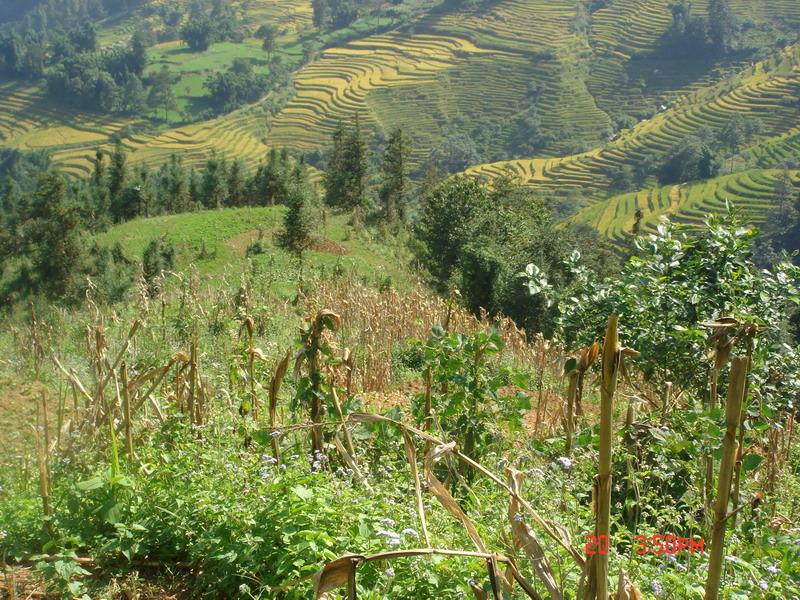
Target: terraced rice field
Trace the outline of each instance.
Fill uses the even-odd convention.
[[[505,122],[495,136],[498,150],[514,132],[513,115],[531,104],[526,90],[535,83],[541,91],[535,102],[544,127],[550,131],[569,126],[572,139],[582,139],[588,144],[598,144],[611,126],[608,116],[599,109],[578,73],[574,48],[579,41],[570,26],[576,10],[574,0],[535,2],[528,0],[502,0],[487,7],[455,13],[434,11],[414,25],[414,31],[374,36],[326,51],[317,61],[301,70],[295,78],[296,96],[273,122],[268,142],[305,152],[325,145],[336,126],[359,114],[364,124],[379,126],[385,131],[401,125],[414,140],[413,163],[426,159],[433,144],[443,139],[455,127],[467,127],[467,133],[476,125]],[[556,143],[548,151],[555,155],[571,149]]]
[[[180,154],[186,164],[190,166],[203,163],[213,150],[221,156],[241,159],[246,165],[256,165],[266,154],[267,117],[259,113],[257,108],[250,108],[215,119],[155,134],[125,134],[132,121],[122,118],[105,117],[53,105],[34,87],[0,83],[0,145],[27,150],[50,149],[54,163],[70,175],[85,176],[91,172],[96,148],[111,149],[113,136],[121,134],[123,144],[131,153],[130,159],[155,166],[167,161],[172,153]]]
[[[774,197],[775,179],[782,171],[755,169],[716,178],[695,184],[654,187],[637,192],[616,196],[603,203],[586,208],[573,218],[573,222],[588,224],[616,244],[621,245],[631,236],[636,210],[641,210],[643,216],[641,224],[641,231],[652,231],[663,216],[669,216],[672,221],[700,226],[707,214],[725,212],[726,203],[731,203],[749,222],[758,223],[763,221],[766,211],[772,206]],[[800,171],[792,171],[792,178],[796,185],[800,185]]]
[[[464,37],[483,47],[501,50],[534,53],[571,44],[574,40],[571,23],[576,11],[574,0],[549,0],[545,2],[533,2],[529,0],[502,0],[487,6],[480,6],[471,11],[463,11],[455,13],[434,14],[419,25],[425,29],[445,34]]]
[[[452,67],[459,56],[489,54],[493,51],[480,48],[463,38],[417,34],[412,36],[380,35],[352,42],[344,47],[326,50],[320,58],[299,72],[294,83],[297,90],[296,97],[274,118],[268,140],[270,145],[287,147],[301,151],[313,150],[326,143],[339,123],[351,120],[358,113],[366,124],[376,122],[375,116],[367,110],[367,93],[381,88],[390,87],[435,85],[438,74]]]
[[[129,153],[129,161],[140,162],[155,168],[168,160],[172,154],[180,155],[184,165],[190,168],[204,164],[213,152],[224,158],[241,160],[246,166],[253,167],[266,157],[267,147],[264,141],[266,117],[248,112],[240,112],[216,119],[171,130],[155,135],[134,135],[122,140],[123,145]],[[87,176],[92,170],[95,147],[82,147],[60,150],[53,153],[53,159],[65,172],[78,176]],[[110,142],[100,146],[109,152],[112,147]]]
[[[108,117],[55,105],[44,97],[38,87],[17,83],[0,83],[0,144],[25,150],[89,144],[102,142],[131,122],[122,118]]]
[[[778,136],[796,130],[800,116],[799,107],[786,99],[800,96],[800,57],[798,47],[793,47],[784,52],[785,57],[792,62],[791,67],[768,72],[755,68],[750,76],[742,78],[736,87],[717,96],[698,94],[647,121],[643,121],[613,142],[595,151],[545,162],[540,159],[509,161],[474,167],[468,170],[469,174],[492,177],[500,172],[509,173],[521,183],[553,193],[564,193],[572,189],[578,189],[590,198],[600,199],[605,195],[609,182],[606,171],[629,164],[653,151],[665,152],[687,135],[691,135],[706,127],[714,128],[723,127],[735,114],[758,118],[765,124],[767,136]]]
[[[629,58],[635,54],[650,51],[671,24],[671,14],[668,3],[663,0],[617,0],[608,6],[597,11],[593,14],[590,38],[597,51],[624,58]]]

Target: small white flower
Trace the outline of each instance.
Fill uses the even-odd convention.
[[[410,528],[406,528],[400,532],[404,535],[413,536],[411,537],[419,538],[419,534],[415,530]]]
[[[777,574],[781,572],[781,571],[778,567],[771,565],[770,565],[765,568],[772,574]]]
[[[653,580],[650,587],[654,594],[659,595],[663,592],[663,589],[657,580]]]
[[[769,586],[767,582],[764,580],[760,580],[758,583],[759,588],[760,588],[763,590],[768,590]]]
[[[393,568],[391,566],[384,571],[384,576],[389,577],[393,577],[395,576],[395,572]]]
[[[249,594],[250,592],[250,587],[245,583],[244,583],[239,586],[239,593],[244,594]]]
[[[4,540],[7,536],[7,532],[4,530],[0,530],[0,540]]]
[[[387,544],[390,546],[398,546],[401,544],[401,540],[396,538],[391,538],[387,539]]]
[[[736,562],[737,560],[734,556],[728,555],[727,554],[724,558],[725,561],[732,562]]]
[[[556,460],[560,465],[564,471],[568,471],[573,467],[573,462],[570,458],[566,457],[558,457]]]
[[[388,517],[384,517],[386,518],[383,518],[379,521],[380,523],[389,527],[393,527],[395,525],[395,521]]]
[[[524,520],[521,514],[518,513],[514,515],[514,520],[517,522],[522,523]]]
[[[389,530],[385,530],[381,529],[376,532],[376,535],[385,537],[389,539],[393,539],[400,540],[400,534]]]

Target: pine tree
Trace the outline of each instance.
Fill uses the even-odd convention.
[[[227,184],[228,190],[227,206],[239,207],[244,204],[244,184],[242,174],[242,166],[239,160],[234,160],[229,171]]]
[[[207,208],[221,208],[226,202],[228,191],[227,186],[226,165],[224,161],[217,158],[216,155],[213,155],[207,162],[202,178],[200,189],[200,193],[203,205]]]
[[[126,155],[123,147],[121,141],[117,140],[114,151],[111,157],[109,171],[109,181],[108,185],[109,195],[113,203],[118,200],[125,186],[127,178],[127,164]]]
[[[303,252],[311,246],[314,225],[314,221],[310,203],[310,191],[302,171],[302,166],[298,164],[292,177],[286,199],[287,211],[284,216],[283,229],[280,233],[278,240],[280,246],[293,253],[302,260]]]
[[[30,282],[35,289],[39,289],[56,298],[63,298],[73,292],[77,274],[80,272],[83,256],[82,247],[78,236],[80,225],[76,210],[66,204],[66,185],[60,173],[48,173],[41,176],[20,231],[24,246],[20,255],[28,257],[31,261]]]
[[[334,133],[332,139],[332,147],[328,155],[324,179],[324,184],[326,192],[325,197],[325,203],[332,206],[340,206],[345,195],[344,149],[346,132],[343,124],[340,123]]]
[[[103,182],[105,175],[105,168],[104,155],[102,150],[98,149],[95,155],[95,159],[94,163],[95,167],[92,177],[93,182],[95,186],[100,186]]]
[[[406,209],[408,181],[408,144],[402,129],[398,128],[392,132],[385,149],[382,163],[383,181],[380,197],[387,221],[393,222],[398,219],[404,221],[406,217]]]
[[[354,125],[345,140],[343,161],[343,166],[347,184],[345,188],[345,194],[343,200],[343,207],[351,209],[363,209],[366,203],[367,153],[367,145],[362,132],[358,115],[356,114]]]

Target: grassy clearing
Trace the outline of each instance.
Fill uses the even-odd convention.
[[[191,263],[196,266],[200,274],[215,279],[223,276],[238,275],[246,270],[247,248],[258,239],[262,231],[263,252],[252,257],[254,267],[270,273],[275,279],[276,288],[285,291],[295,287],[299,273],[297,260],[275,245],[273,239],[282,226],[283,207],[223,209],[134,220],[118,226],[98,236],[98,242],[109,244],[120,243],[129,256],[141,257],[148,242],[157,237],[164,236],[175,245],[177,252],[177,270],[186,270]],[[348,224],[349,215],[329,213],[317,232],[319,240],[304,258],[304,268],[307,274],[332,273],[338,269],[379,283],[388,280],[404,289],[412,281],[405,267],[409,260],[406,251],[400,247],[387,247],[364,230],[359,233]]]

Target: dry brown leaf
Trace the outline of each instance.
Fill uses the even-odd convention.
[[[346,555],[327,564],[314,575],[313,579],[315,598],[318,599],[327,597],[327,592],[346,585],[354,585],[355,581],[355,571],[358,563],[366,558],[360,555]]]
[[[534,570],[546,587],[552,599],[557,600],[562,600],[563,596],[559,588],[551,567],[542,547],[534,532],[525,522],[519,511],[519,502],[516,496],[511,496],[509,505],[508,514],[514,537],[515,545],[521,547],[531,561]],[[523,473],[513,469],[509,469],[509,481],[511,489],[518,497],[521,493]]]
[[[613,600],[641,600],[642,596],[640,592],[632,582],[628,576],[627,572],[621,569],[620,572],[618,582],[618,591]]]
[[[433,468],[436,462],[455,448],[455,442],[432,448],[426,457],[424,465],[425,475],[429,491],[435,496],[446,510],[464,525],[470,538],[473,542],[478,550],[485,553],[487,550],[474,525],[460,506],[450,493],[433,472]]]

